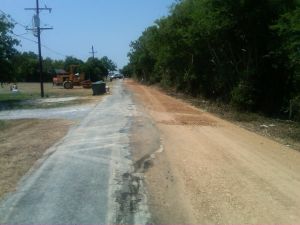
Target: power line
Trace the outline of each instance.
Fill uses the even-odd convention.
[[[19,25],[26,29],[28,29],[28,26],[26,26],[14,19],[12,16],[0,9],[0,12],[6,16],[7,17],[11,19],[14,23]],[[16,34],[12,32],[13,35],[17,37],[19,37],[25,40],[38,44],[38,41],[33,40],[29,38],[22,36],[28,34],[28,32],[21,34]],[[42,44],[41,46],[46,49],[58,55],[65,57],[67,57],[68,56],[55,50],[47,46]],[[45,5],[45,9],[48,9],[50,8],[47,8],[45,2],[42,0]]]
[[[15,34],[12,32],[14,35],[19,36],[23,36],[27,34],[28,34],[28,32],[21,34]]]
[[[42,45],[42,47],[58,55],[65,57],[67,57],[67,55],[61,53],[46,46],[47,45]]]
[[[0,8],[0,12],[5,15],[5,16],[9,18],[16,24],[21,26],[26,29],[28,27],[26,26],[21,23],[17,21],[10,15],[6,13],[2,10]]]
[[[34,37],[35,35],[38,39],[38,44],[39,62],[39,69],[40,77],[41,95],[42,99],[44,96],[43,76],[42,72],[43,70],[42,58],[41,49],[41,30],[45,30],[54,29],[52,28],[46,28],[48,27],[41,28],[40,25],[40,15],[39,17],[40,11],[47,10],[51,13],[51,11],[52,9],[47,7],[41,8],[39,6],[39,0],[36,0],[36,7],[34,8],[25,8],[25,10],[33,10],[35,11],[35,15],[33,17],[33,28],[29,29],[28,28],[25,30],[32,30],[34,33]]]
[[[36,44],[38,44],[38,42],[29,38],[22,36],[29,33],[28,32],[23,34],[18,34],[12,33],[14,36],[19,37],[25,40],[32,42]],[[58,55],[65,57],[66,57],[68,56],[62,53],[57,51],[43,44],[41,46],[46,49]]]
[[[44,5],[45,8],[47,8],[47,6],[44,0],[41,0],[41,1]]]
[[[12,33],[13,35],[21,38],[25,40],[33,42],[37,44],[38,42],[34,40],[27,38],[21,35],[25,35],[23,34],[18,34]],[[28,32],[27,31],[27,33],[28,33]]]

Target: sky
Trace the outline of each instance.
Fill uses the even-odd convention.
[[[153,24],[155,20],[168,15],[170,6],[177,0],[40,0],[40,7],[45,7],[52,8],[52,12],[42,11],[40,15],[41,23],[41,27],[53,27],[53,30],[47,30],[42,32],[41,36],[42,44],[46,46],[42,48],[42,54],[44,58],[49,57],[53,59],[63,59],[67,56],[73,56],[80,59],[85,60],[91,56],[92,44],[96,52],[95,57],[99,58],[106,56],[111,59],[121,68],[128,63],[127,53],[130,51],[130,42],[136,40],[142,33],[145,29]],[[21,46],[17,47],[20,51],[32,51],[37,53],[37,44],[29,40],[37,41],[31,31],[26,31],[25,26],[32,26],[32,17],[35,11],[23,10],[29,7],[35,7],[36,0],[0,0],[0,10],[11,16],[19,24],[15,24],[14,33],[22,36],[17,38],[21,41]]]

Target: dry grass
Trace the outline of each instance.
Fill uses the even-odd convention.
[[[41,108],[49,108],[66,106],[70,105],[83,104],[92,102],[99,99],[99,96],[92,96],[92,89],[83,89],[85,88],[75,86],[74,89],[67,90],[60,86],[53,86],[52,83],[45,83],[44,86],[45,99],[50,98],[57,98],[76,97],[76,99],[68,101],[60,102],[54,102],[45,104],[40,102],[34,102],[40,99],[40,83],[18,83],[18,93],[12,93],[8,85],[3,88],[0,87],[0,110],[15,109]],[[112,86],[112,83],[108,83],[109,86]]]
[[[13,121],[0,121],[0,130],[1,128],[0,138],[0,199],[5,194],[14,190],[18,182],[24,174],[26,174],[35,162],[42,157],[46,150],[60,139],[64,137],[72,123],[72,122],[64,120],[15,120]]]
[[[92,90],[90,89],[83,89],[85,88],[75,86],[74,89],[65,90],[62,86],[53,86],[52,83],[44,83],[44,89],[45,97],[59,97],[80,96],[88,96],[92,95]],[[40,95],[40,84],[38,83],[18,83],[17,85],[20,93],[21,94],[28,96],[35,97],[39,97]],[[7,94],[16,95],[19,93],[11,93],[9,89],[9,85],[7,85],[3,87],[5,88],[0,88],[0,94]]]

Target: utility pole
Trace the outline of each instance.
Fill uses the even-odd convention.
[[[39,62],[39,70],[40,78],[41,96],[43,99],[44,95],[43,76],[43,66],[42,62],[41,45],[41,39],[40,35],[42,30],[49,30],[54,28],[49,28],[45,27],[41,28],[40,25],[40,11],[44,10],[48,10],[50,14],[52,9],[47,7],[40,8],[39,5],[39,0],[36,0],[36,8],[25,8],[25,10],[32,10],[36,11],[36,13],[33,17],[33,28],[28,28],[25,30],[30,30],[34,32],[34,37],[35,35],[38,39],[38,44]]]
[[[95,57],[95,53],[98,53],[94,51],[94,48],[92,44],[92,52],[88,52],[91,54],[92,54],[93,60]]]

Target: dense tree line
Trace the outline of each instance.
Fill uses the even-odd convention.
[[[0,14],[0,82],[38,82],[40,79],[38,68],[38,55],[33,52],[20,52],[15,49],[19,42],[14,36],[12,31],[14,26],[9,17]],[[52,81],[52,79],[55,74],[55,69],[63,69],[70,73],[70,65],[79,65],[76,69],[75,73],[85,73],[87,79],[91,79],[93,81],[99,80],[108,75],[109,71],[113,71],[117,69],[116,64],[112,60],[105,56],[99,59],[97,58],[90,58],[85,62],[72,56],[68,56],[63,60],[55,60],[48,58],[43,59],[43,76],[45,81]]]
[[[11,73],[13,68],[11,60],[12,56],[16,54],[17,51],[15,50],[14,46],[18,45],[19,44],[18,40],[14,39],[11,34],[12,34],[13,23],[10,22],[9,18],[2,14],[2,16],[0,13],[0,81],[7,80],[9,80],[12,73]]]
[[[130,61],[128,65],[123,68],[123,72],[149,83],[157,83],[183,91],[194,96],[204,96],[208,98],[229,103],[240,109],[263,112],[270,115],[297,116],[297,108],[300,104],[300,7],[299,0],[181,0],[172,6],[169,16],[157,20],[153,26],[147,28],[137,40],[131,43],[131,50],[129,54]]]

